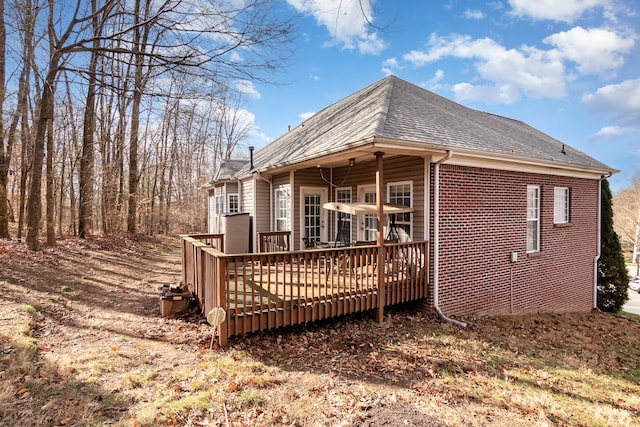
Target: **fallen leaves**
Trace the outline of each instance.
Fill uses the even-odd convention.
[[[159,284],[179,282],[179,264],[176,253],[158,262],[146,255],[158,250],[153,242],[131,242],[124,239],[80,239],[63,242],[56,248],[36,255],[22,249],[20,244],[0,245],[0,282],[18,303],[38,306],[38,321],[28,324],[29,350],[16,345],[5,323],[0,324],[0,383],[7,391],[5,410],[15,425],[34,425],[37,413],[43,425],[112,425],[131,427],[146,425],[204,426],[225,424],[241,426],[298,425],[387,425],[431,423],[452,425],[521,424],[591,424],[574,418],[581,413],[611,411],[610,420],[632,423],[630,414],[640,413],[640,399],[627,397],[638,395],[637,350],[640,346],[640,327],[618,318],[592,314],[521,316],[467,319],[472,325],[465,331],[440,323],[420,306],[391,308],[382,326],[369,313],[232,338],[228,348],[209,350],[212,329],[194,312],[176,319],[161,319],[155,290]],[[540,396],[547,394],[557,402],[568,399],[572,406],[557,411]],[[0,309],[0,318],[13,318],[20,310],[10,311],[4,303]],[[78,292],[62,294],[59,286],[69,282]],[[559,377],[557,367],[561,364],[576,377]],[[118,298],[118,304],[103,304],[111,298]]]
[[[74,422],[74,418],[72,417],[67,417],[57,422],[56,427],[59,426],[66,426],[71,424]]]

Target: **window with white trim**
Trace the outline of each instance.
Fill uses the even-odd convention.
[[[275,189],[275,231],[286,231],[290,230],[290,197],[289,192],[287,187],[282,187]]]
[[[340,212],[336,212],[336,226],[338,241],[346,243],[350,243],[352,238],[352,215]],[[343,203],[352,203],[352,191],[350,187],[336,188],[336,202]]]
[[[224,213],[225,212],[224,207],[224,195],[222,194],[216,194],[214,198],[215,208],[215,213],[216,215],[220,215]]]
[[[537,252],[540,250],[540,186],[527,186],[527,221],[526,244],[526,253]]]
[[[389,220],[387,236],[384,238],[391,239],[398,239],[402,242],[411,241],[412,235],[412,214],[407,212],[396,214],[388,215]],[[389,183],[387,187],[387,198],[389,203],[403,205],[408,207],[412,207],[412,181]]]
[[[237,193],[231,193],[227,195],[227,212],[233,213],[235,212],[239,212],[239,197]]]
[[[570,201],[570,191],[568,187],[554,187],[554,224],[564,224],[569,223]]]
[[[376,241],[377,231],[377,214],[365,214],[363,215],[358,215],[358,226],[357,239],[364,241]],[[360,202],[371,204],[376,204],[376,191],[374,185],[367,185],[365,186],[358,186],[358,198]]]

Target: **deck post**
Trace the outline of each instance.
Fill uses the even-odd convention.
[[[217,269],[217,297],[216,306],[222,308],[227,312],[225,320],[217,327],[218,333],[218,343],[220,347],[226,347],[228,336],[228,323],[230,322],[229,315],[229,308],[227,302],[227,291],[228,287],[226,281],[226,259],[221,256],[216,257]]]
[[[375,154],[377,163],[376,168],[376,207],[377,229],[377,269],[378,295],[378,302],[377,319],[381,324],[384,320],[384,312],[386,287],[385,284],[385,267],[384,263],[385,259],[384,246],[384,230],[383,217],[384,193],[383,170],[383,152],[376,152]]]

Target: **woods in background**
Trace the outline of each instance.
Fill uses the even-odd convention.
[[[632,262],[638,262],[640,253],[640,172],[632,178],[630,183],[613,196],[614,221],[616,233],[620,236],[620,239],[623,250],[628,254]]]
[[[9,237],[9,222],[17,222],[16,238],[25,238],[30,249],[37,249],[44,234],[48,245],[54,245],[56,236],[85,236],[95,233],[160,233],[183,232],[204,228],[206,212],[205,195],[200,187],[210,179],[221,160],[242,154],[242,142],[253,127],[242,107],[244,93],[236,89],[241,81],[267,82],[289,56],[287,48],[292,36],[292,21],[266,0],[250,0],[242,2],[207,0],[163,0],[155,3],[142,0],[0,0],[0,71],[3,83],[0,94],[0,202],[0,229],[0,239]]]

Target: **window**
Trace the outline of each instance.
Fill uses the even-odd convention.
[[[215,213],[216,215],[220,215],[224,213],[225,212],[224,207],[224,195],[222,194],[216,194],[215,197],[214,201],[215,205]]]
[[[228,194],[227,198],[228,208],[227,212],[233,213],[234,212],[239,212],[239,198],[237,193],[230,193],[232,194]]]
[[[328,198],[328,189],[324,187],[314,187],[300,186],[300,204],[299,208],[300,216],[300,229],[301,237],[305,247],[315,246],[319,242],[328,242],[328,231],[327,222],[328,214],[327,210],[322,207]]]
[[[358,240],[369,241],[376,241],[377,229],[377,216],[374,214],[367,214],[365,215],[359,215],[358,236]],[[365,203],[372,204],[376,204],[376,195],[375,186],[358,186],[358,192],[360,201]]]
[[[385,239],[397,239],[403,242],[410,241],[412,234],[412,214],[407,212],[393,215],[389,215],[389,230]],[[408,207],[412,207],[412,181],[407,182],[389,183],[387,191],[389,203],[404,205]]]
[[[527,186],[527,223],[526,246],[527,253],[534,252],[538,252],[540,249],[540,186]]]
[[[276,231],[286,231],[290,230],[289,214],[290,212],[290,199],[288,189],[289,188],[283,187],[275,189],[275,225]]]
[[[570,193],[569,188],[565,187],[554,187],[554,224],[564,224],[569,223]]]
[[[352,220],[351,215],[340,212],[336,212],[336,220],[337,240],[346,243],[350,243],[352,236],[351,232]],[[336,191],[336,201],[340,203],[351,203],[351,188],[338,188]]]
[[[322,226],[321,215],[321,194],[304,194],[304,236],[311,242],[317,242],[321,240],[321,230]]]

